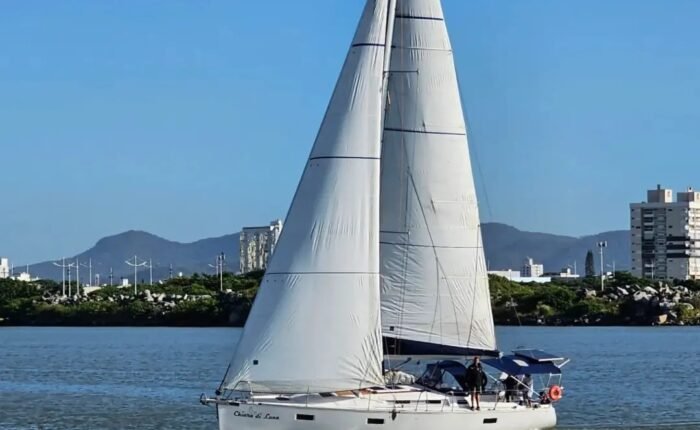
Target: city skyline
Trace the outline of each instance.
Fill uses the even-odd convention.
[[[353,31],[362,1],[329,4],[280,2],[262,12],[255,5],[213,1],[205,4],[157,1],[136,7],[112,2],[80,2],[57,4],[13,3],[0,18],[0,35],[9,45],[0,63],[0,114],[8,121],[0,130],[3,165],[0,176],[8,191],[0,202],[0,224],[5,227],[0,253],[19,263],[40,261],[74,254],[93,245],[98,238],[132,229],[143,230],[181,242],[231,233],[246,225],[257,225],[285,215]],[[693,161],[700,153],[695,140],[700,133],[700,115],[695,107],[700,88],[700,61],[696,54],[700,31],[695,25],[700,6],[694,2],[615,1],[527,2],[445,0],[470,132],[470,145],[483,221],[503,222],[525,230],[578,236],[629,227],[628,203],[644,200],[644,191],[658,183],[678,191],[700,182],[693,174]]]

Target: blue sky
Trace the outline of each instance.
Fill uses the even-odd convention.
[[[188,241],[235,232],[243,225],[260,224],[284,216],[352,36],[364,0],[176,1],[10,0],[0,15],[0,178],[0,253],[20,263],[74,254],[91,246],[98,238],[130,229],[143,229],[173,240]],[[470,141],[484,221],[503,221],[523,229],[577,235],[628,227],[628,202],[644,199],[644,190],[660,182],[676,189],[700,184],[700,2],[693,0],[443,0],[453,44],[470,130]]]

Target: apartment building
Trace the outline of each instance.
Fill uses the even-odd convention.
[[[283,224],[281,220],[272,221],[268,226],[254,227],[244,227],[240,234],[240,273],[245,273],[257,270],[262,270],[266,269],[270,258],[273,253],[281,232]]]
[[[634,276],[655,279],[700,279],[700,193],[690,188],[682,192],[678,192],[674,201],[672,189],[663,188],[659,185],[656,189],[647,191],[647,202],[630,204],[631,250],[631,271]]]

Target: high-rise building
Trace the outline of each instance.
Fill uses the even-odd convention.
[[[0,279],[2,279],[9,278],[11,274],[11,270],[9,262],[9,258],[0,258]]]
[[[527,258],[524,263],[521,272],[523,277],[530,277],[534,278],[542,276],[544,273],[544,268],[543,264],[536,264],[532,258]]]
[[[674,202],[672,190],[663,188],[659,185],[656,189],[647,191],[647,202],[630,204],[631,248],[631,271],[633,276],[655,279],[700,279],[700,193],[689,188],[684,192],[679,192]]]
[[[245,273],[257,270],[262,270],[266,269],[269,259],[273,253],[281,232],[283,224],[281,220],[272,221],[268,226],[256,227],[244,227],[240,234],[240,272]]]

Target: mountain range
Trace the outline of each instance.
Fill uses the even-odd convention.
[[[133,269],[124,262],[137,254],[139,263],[151,259],[153,267],[153,279],[166,278],[172,270],[173,274],[210,273],[214,273],[217,255],[224,251],[226,258],[225,271],[237,271],[239,256],[239,234],[237,233],[185,243],[168,240],[147,232],[133,230],[99,239],[93,247],[66,260],[66,264],[78,258],[81,263],[92,261],[92,274],[99,274],[102,282],[109,282],[110,267],[116,284],[121,277],[133,277]],[[579,274],[583,272],[586,251],[593,250],[596,254],[596,268],[599,263],[597,241],[608,241],[608,246],[605,250],[605,262],[614,262],[618,270],[629,269],[630,253],[629,230],[611,231],[584,237],[575,237],[523,231],[503,223],[484,223],[482,227],[486,257],[490,270],[520,269],[525,258],[530,257],[545,266],[545,271],[554,272],[567,267],[577,267]],[[61,269],[51,261],[29,265],[31,276],[61,280]],[[89,276],[88,267],[80,266],[80,278],[84,283]],[[143,280],[149,279],[148,269],[140,268],[138,277]],[[75,268],[71,275],[75,280]]]

